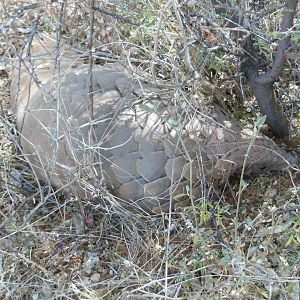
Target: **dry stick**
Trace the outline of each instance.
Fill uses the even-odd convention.
[[[109,16],[115,19],[124,23],[127,23],[134,26],[141,26],[142,24],[134,22],[133,22],[126,17],[124,17],[120,15],[110,12],[100,7],[96,7],[95,5],[95,1],[93,0],[92,0],[93,2],[92,7],[93,13],[94,15],[94,10],[99,11],[101,14]]]
[[[200,77],[199,76],[199,75],[193,66],[191,60],[191,56],[189,51],[188,42],[185,31],[184,27],[180,14],[178,2],[175,0],[173,3],[173,8],[176,16],[180,31],[182,40],[183,41],[184,49],[185,57],[184,55],[185,61],[185,62],[190,72],[194,73],[196,78]]]
[[[172,4],[173,0],[169,0],[162,10],[160,14],[159,23],[158,21],[155,37],[154,44],[154,48],[152,54],[152,58],[151,71],[154,85],[155,83],[156,85],[155,65],[155,62],[157,54],[158,42],[159,39],[162,22],[164,18],[164,14],[171,4]]]
[[[33,39],[37,32],[37,27],[41,16],[39,14],[36,19],[32,28],[32,33],[28,39],[28,43],[27,53],[28,61],[30,64],[32,67],[32,60],[31,54],[30,47],[32,43]],[[43,200],[33,211],[33,212],[37,210],[38,208],[44,204],[51,195],[51,187],[50,178],[48,184],[49,187],[47,196],[43,197],[43,189],[41,188],[39,180],[37,181],[39,186],[39,190],[40,196]],[[31,66],[31,70],[28,70],[28,68],[23,59],[19,58],[20,62],[20,64],[23,63],[26,68],[28,73],[30,74],[32,79],[34,79],[35,83],[40,87],[40,83],[38,81],[37,83],[36,75],[33,69]],[[31,164],[29,165],[31,166],[34,176],[37,178],[36,172],[35,171]],[[30,218],[30,216],[34,213],[31,213],[26,219],[25,224]],[[27,198],[33,198],[35,194],[34,195],[33,195]],[[29,102],[29,98],[27,104],[27,106]],[[39,159],[41,160],[40,156]],[[19,92],[19,87],[18,90]]]
[[[51,180],[52,171],[54,170],[57,159],[58,147],[59,147],[58,143],[59,135],[60,112],[61,108],[61,93],[60,89],[61,79],[61,73],[60,62],[61,56],[60,52],[61,34],[61,26],[63,21],[65,9],[65,2],[66,0],[61,1],[61,6],[59,20],[56,27],[56,47],[55,66],[55,70],[57,70],[58,78],[57,90],[56,109],[56,129],[54,133],[53,146],[53,150],[52,163],[49,164],[50,170],[49,179],[49,185],[51,185],[50,179]]]
[[[29,5],[27,6],[22,6],[13,17],[2,26],[1,25],[0,30],[6,42],[9,47],[16,55],[19,61],[20,62],[19,67],[23,66],[30,76],[30,77],[38,87],[38,88],[42,88],[36,74],[33,69],[29,69],[23,58],[10,41],[5,30],[11,27],[15,30],[13,26],[14,21],[24,12],[24,10],[37,8],[36,7],[38,6],[33,5]],[[32,40],[33,36],[34,35],[36,31],[36,27],[38,26],[39,16],[38,16],[35,21],[32,27],[31,31],[33,32],[31,37],[30,35],[28,41]],[[17,89],[17,92],[15,97],[17,98],[20,90],[19,83],[20,85],[20,71],[19,74]],[[39,181],[37,181],[39,187],[40,195],[41,199],[43,199],[43,195],[41,186]],[[29,163],[33,172],[35,177],[37,178],[36,172],[35,171],[32,165]],[[15,143],[20,150],[21,152],[22,150],[19,144],[18,144],[16,140]],[[53,97],[48,90],[47,92]],[[26,108],[28,104],[27,102],[26,106]]]
[[[31,46],[33,42],[34,37],[37,35],[37,30],[41,16],[44,10],[40,9],[40,13],[36,18],[31,29],[31,34],[28,39],[27,45],[27,51],[26,56],[28,63],[30,67],[30,71],[34,72],[34,65],[32,60],[31,51]],[[51,187],[50,176],[48,179],[48,191],[46,196],[40,198],[44,201],[45,201],[50,197],[51,193]],[[31,81],[29,87],[28,99],[26,105],[26,110],[29,105],[30,101],[31,93],[30,91],[32,86],[31,83],[32,83],[32,79],[34,79],[34,74],[30,74],[30,79]],[[20,85],[20,77],[21,73],[19,70],[18,95],[20,90],[19,83]],[[22,128],[23,128],[24,123],[25,119],[25,114],[24,112],[21,129]],[[35,173],[34,169],[31,165],[33,171],[36,178],[37,179],[37,177]],[[20,60],[19,67],[21,66],[21,62]],[[38,184],[40,185],[39,180],[37,180]],[[39,154],[39,159],[41,160],[40,156]],[[22,133],[22,129],[20,130]]]
[[[61,107],[64,105],[62,99],[61,94],[61,90],[60,86],[62,78],[61,75],[61,56],[62,56],[60,51],[61,39],[61,32],[62,24],[63,24],[66,11],[66,6],[67,0],[64,0],[60,2],[61,6],[60,10],[59,19],[56,29],[56,43],[57,49],[56,48],[55,66],[56,70],[57,68],[58,84],[57,89],[58,89],[56,105],[56,127],[54,145],[55,149],[53,153],[53,160],[52,169],[53,171],[57,158],[59,143],[59,131],[60,117]],[[81,202],[79,200],[79,205],[82,212],[83,217],[84,215],[84,210]],[[85,231],[85,228],[83,228],[83,231]],[[35,212],[34,210],[32,214]],[[83,227],[85,223],[86,222],[84,222]]]
[[[96,135],[95,131],[95,127],[93,122],[94,120],[94,100],[93,77],[93,67],[94,63],[93,54],[93,37],[94,33],[95,17],[95,9],[94,11],[95,4],[95,0],[91,0],[90,5],[90,13],[91,11],[90,20],[90,28],[88,45],[89,67],[89,71],[88,75],[89,81],[89,95],[90,117],[89,140],[89,145],[92,145],[92,141],[98,143],[97,135]],[[91,162],[95,160],[95,156],[98,152],[93,150],[94,151],[88,151],[90,152],[90,156],[89,158]],[[98,165],[100,166],[101,178],[102,180],[102,173],[103,175],[101,163]],[[95,179],[97,175],[97,170],[94,170],[95,175]],[[98,155],[98,157],[99,163],[101,159]]]
[[[168,224],[167,237],[167,241],[165,255],[165,278],[164,291],[165,297],[168,297],[168,268],[169,264],[168,263],[170,248],[170,239],[171,229],[172,215],[172,211],[173,193],[171,193],[170,196],[170,202],[169,211],[168,218],[169,216]],[[155,58],[157,54],[157,51],[158,39],[161,26],[164,15],[164,13],[167,9],[173,2],[173,0],[170,0],[165,6],[161,13],[160,19],[158,24],[157,29],[155,40],[153,55],[152,72],[154,83],[156,83],[155,68]],[[173,184],[173,182],[174,168],[172,168],[172,173],[171,188]],[[176,147],[178,147],[180,142],[180,140],[178,139]],[[176,10],[176,7],[173,8]]]
[[[89,70],[88,76],[89,80],[89,96],[90,116],[90,125],[88,137],[89,141],[88,143],[90,147],[88,152],[90,162],[96,161],[96,155],[99,162],[100,174],[101,178],[100,181],[102,181],[103,176],[103,172],[101,162],[101,158],[97,151],[96,151],[90,146],[98,142],[97,136],[95,132],[94,119],[94,100],[93,77],[93,67],[94,63],[93,52],[93,38],[94,34],[95,16],[95,0],[90,0],[90,27],[88,44]],[[96,169],[92,169],[96,178],[98,174],[97,173]]]
[[[29,5],[22,5],[12,17],[6,22],[2,25],[0,27],[0,31],[2,31],[5,27],[6,29],[14,26],[14,24],[13,24],[17,18],[18,19],[24,12],[24,11],[34,9],[40,6],[37,4],[31,4]]]
[[[94,24],[95,21],[94,10],[92,9],[95,5],[95,0],[91,0],[91,6],[90,13],[91,11],[90,22],[90,29],[88,46],[89,52],[89,80],[90,78],[89,85],[89,91],[90,105],[91,107],[90,112],[91,116],[91,120],[94,120],[94,108],[93,89],[93,59],[92,52],[93,44]]]

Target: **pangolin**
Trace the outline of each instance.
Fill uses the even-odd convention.
[[[48,37],[35,37],[23,57],[16,61],[12,79],[11,90],[12,105],[15,112],[17,128],[20,134],[20,143],[25,157],[38,179],[49,183],[56,188],[62,188],[80,197],[96,194],[99,186],[104,186],[123,204],[127,207],[147,213],[158,213],[166,211],[191,200],[195,201],[203,196],[209,183],[223,179],[241,170],[243,164],[247,172],[259,172],[265,170],[279,170],[297,162],[296,157],[280,148],[269,138],[259,134],[254,137],[253,132],[246,129],[238,122],[229,117],[217,103],[210,104],[207,109],[196,108],[191,101],[177,101],[168,88],[155,86],[148,82],[139,80],[117,64],[93,65],[85,64],[78,54],[65,44],[58,48],[55,42]]]

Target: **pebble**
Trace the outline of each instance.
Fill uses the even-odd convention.
[[[95,283],[99,282],[101,277],[99,273],[93,273],[95,274],[91,275],[90,280],[94,283]]]

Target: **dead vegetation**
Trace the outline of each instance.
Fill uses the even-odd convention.
[[[148,78],[170,80],[194,91],[196,99],[209,103],[214,97],[249,126],[257,111],[250,93],[243,84],[238,68],[240,60],[229,46],[232,42],[208,9],[210,4],[203,1],[202,12],[194,16],[191,12],[195,1],[182,2],[172,1],[99,2],[57,2],[45,1],[35,4],[30,4],[23,1],[4,1],[0,3],[2,22],[0,77],[1,93],[0,150],[0,299],[222,299],[299,299],[300,288],[299,249],[300,242],[299,187],[299,176],[298,172],[279,172],[243,178],[241,202],[237,210],[240,178],[232,179],[219,194],[220,198],[213,201],[205,199],[195,207],[189,207],[178,212],[154,218],[142,217],[125,211],[121,213],[100,205],[95,201],[80,200],[55,191],[48,186],[39,187],[18,146],[18,134],[14,126],[14,117],[9,105],[10,72],[12,63],[23,46],[37,30],[56,35],[57,40],[64,36],[89,62],[91,51],[96,63],[121,61],[138,74],[150,74]],[[297,62],[293,61],[287,66],[286,75],[278,85],[278,92],[285,99],[285,110],[292,121],[293,133],[297,134],[299,93],[296,80],[289,81],[298,70]],[[271,57],[272,49],[261,42],[261,50]],[[276,14],[271,18],[276,29],[277,19]],[[270,9],[276,7],[276,1],[270,1]],[[90,11],[92,5],[96,8],[93,15]],[[93,31],[93,39],[88,35]]]

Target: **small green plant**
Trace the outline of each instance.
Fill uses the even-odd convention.
[[[248,147],[244,160],[241,174],[240,179],[238,194],[237,205],[236,214],[234,224],[235,222],[235,239],[236,247],[238,247],[238,217],[240,206],[242,193],[244,189],[248,186],[244,179],[245,169],[246,169],[247,161],[250,155],[251,151],[251,150],[263,124],[264,124],[266,120],[266,116],[265,115],[258,118],[254,125],[253,134],[249,144]]]
[[[300,244],[300,214],[298,211],[298,214],[292,219],[293,225],[289,228],[287,229],[288,239],[285,246],[296,245],[294,246],[299,246]]]

